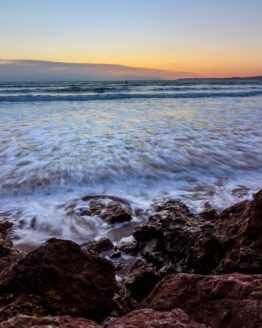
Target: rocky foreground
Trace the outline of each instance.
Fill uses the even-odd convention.
[[[262,190],[255,195],[253,201],[243,201],[219,213],[211,209],[197,215],[193,214],[183,203],[173,200],[153,205],[151,209],[143,214],[146,223],[135,227],[133,233],[133,240],[114,246],[109,239],[87,242],[81,246],[67,240],[50,239],[45,244],[25,255],[14,248],[7,234],[13,225],[3,218],[0,223],[0,328],[11,327],[29,327],[130,328],[135,327],[170,328],[237,328],[262,327]],[[81,215],[97,215],[111,224],[118,222],[130,221],[132,216],[131,209],[125,202],[116,198],[105,206],[99,199],[89,197]]]

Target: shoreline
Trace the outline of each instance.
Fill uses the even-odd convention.
[[[56,194],[42,195],[36,196],[34,192],[29,196],[18,198],[2,199],[2,208],[0,204],[0,216],[14,225],[11,231],[12,240],[15,246],[19,250],[28,252],[38,247],[51,237],[71,240],[79,244],[95,238],[110,238],[116,246],[119,244],[122,238],[126,238],[130,236],[135,225],[145,222],[146,218],[156,203],[176,199],[186,204],[189,208],[191,212],[197,215],[206,210],[215,209],[219,214],[224,208],[244,199],[252,199],[252,194],[258,191],[244,186],[234,187],[214,185],[216,186],[208,185],[204,183],[185,191],[181,190],[172,193],[164,192],[152,194],[154,196],[137,194],[125,195],[119,190],[114,194],[113,192],[105,193],[99,193],[99,191],[91,193],[84,193],[84,189],[73,193],[68,191],[65,195]],[[85,200],[89,198],[100,199],[100,206],[105,207],[108,202],[117,199],[128,206],[131,218],[126,221],[109,223],[101,217],[98,211],[88,212],[89,202]],[[11,200],[16,202],[15,206],[12,205]],[[214,193],[217,188],[221,190]]]
[[[29,322],[35,322],[36,326],[46,322],[63,327],[65,323],[81,327],[130,327],[131,322],[135,327],[149,327],[152,322],[165,323],[167,327],[175,327],[174,323],[182,323],[187,327],[220,327],[222,323],[225,328],[241,326],[241,322],[245,322],[247,327],[254,327],[262,323],[260,316],[262,305],[259,301],[262,296],[262,262],[261,251],[262,189],[254,195],[253,200],[244,200],[225,209],[220,214],[210,207],[201,213],[193,213],[182,202],[172,199],[154,203],[144,215],[144,220],[133,227],[132,238],[127,238],[116,246],[107,238],[85,242],[80,246],[70,241],[52,238],[31,252],[24,254],[14,248],[8,234],[13,225],[6,220],[0,222],[1,247],[0,268],[0,327],[8,327],[15,322],[18,327],[30,327]],[[122,198],[112,197],[106,201],[102,196],[81,198],[89,205],[80,209],[84,215],[99,215],[108,224],[114,224],[118,222],[130,222],[132,217],[132,208]],[[88,275],[90,281],[97,279],[95,292],[86,281]],[[91,308],[88,299],[93,299]],[[221,314],[226,312],[226,319]],[[234,295],[230,300],[228,294]],[[252,305],[252,311],[247,310]],[[12,290],[12,297],[8,296]]]

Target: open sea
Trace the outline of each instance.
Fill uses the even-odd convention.
[[[85,224],[85,219],[70,215],[66,210],[67,204],[76,203],[81,207],[81,197],[88,195],[113,195],[126,199],[134,209],[147,209],[153,201],[170,197],[182,200],[195,212],[201,211],[208,204],[220,210],[240,200],[251,197],[253,193],[262,187],[262,78],[247,79],[191,79],[171,81],[144,81],[116,82],[82,82],[0,83],[0,216],[14,222],[12,233],[15,244],[22,249],[35,247],[51,236],[83,242],[91,238],[114,235],[115,242],[129,235],[128,229],[121,230],[121,226],[110,226],[95,218]],[[133,217],[134,222],[138,222],[140,217]],[[121,232],[112,234],[117,229]]]

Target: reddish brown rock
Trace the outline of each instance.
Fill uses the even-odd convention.
[[[39,316],[52,315],[64,315],[79,316],[99,320],[103,320],[110,311],[113,305],[112,299],[116,284],[113,265],[107,260],[82,252],[79,245],[69,241],[55,239],[51,239],[42,246],[27,255],[21,260],[16,263],[10,270],[3,272],[0,278],[0,319],[4,320],[18,314],[35,315]]]
[[[222,212],[218,219],[218,235],[223,243],[226,253],[224,258],[219,267],[219,272],[233,272],[235,271],[252,274],[257,273],[262,273],[262,234],[261,236],[262,228],[262,189],[253,197],[255,198],[251,201],[245,201],[238,203]]]
[[[139,308],[151,308],[157,311],[169,311],[176,308],[181,308],[191,318],[198,322],[209,325],[213,328],[223,327],[224,328],[236,328],[243,327],[247,328],[262,327],[262,275],[227,274],[223,275],[209,275],[209,276],[190,274],[181,274],[183,273],[166,277],[156,286],[150,295],[139,304]]]
[[[38,317],[22,315],[17,316],[12,318],[6,321],[0,322],[0,328],[56,328],[54,327],[63,328],[100,328],[102,327],[93,321],[87,319],[79,318],[73,318],[69,316],[62,316],[54,317],[50,316],[42,317]]]
[[[167,312],[161,312],[155,311],[151,309],[143,309],[139,310],[136,310],[129,313],[122,317],[114,318],[112,317],[107,319],[103,324],[104,328],[208,328],[208,326],[195,322],[188,317],[181,309],[175,309],[171,311]]]

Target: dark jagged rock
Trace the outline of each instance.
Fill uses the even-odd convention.
[[[237,271],[249,273],[258,273],[262,272],[262,239],[260,235],[262,222],[262,190],[255,195],[254,200],[241,202],[223,211],[220,215],[216,214],[212,211],[212,218],[207,214],[193,215],[184,204],[173,200],[157,206],[155,206],[155,211],[149,216],[148,223],[137,227],[134,232],[134,236],[138,243],[138,249],[144,258],[153,263],[155,258],[155,265],[161,266],[161,262],[156,259],[162,257],[165,264],[170,261],[173,265],[174,272],[193,272],[207,274],[214,272],[220,268],[220,272]],[[230,270],[229,265],[234,261],[234,266]],[[223,265],[224,258],[227,263]]]
[[[125,222],[130,221],[132,218],[133,212],[131,207],[129,203],[124,199],[118,197],[103,195],[98,195],[94,196],[86,196],[81,199],[85,203],[78,207],[76,203],[71,204],[66,207],[67,213],[72,214],[89,217],[90,216],[97,216],[104,221],[111,224]]]
[[[24,256],[25,255],[21,252],[15,249],[12,242],[8,236],[8,232],[11,228],[13,224],[10,222],[5,220],[1,222],[0,223],[0,273],[11,266],[14,263]]]
[[[0,234],[4,235],[6,236],[8,232],[8,230],[14,225],[11,222],[7,221],[4,221],[0,222]]]
[[[102,214],[101,213],[101,218],[105,221],[111,223],[122,222],[126,221],[130,221],[132,218],[132,211],[130,207],[126,205],[124,205],[120,203],[115,201],[111,201],[106,207]]]
[[[136,241],[136,254],[145,264],[132,268],[126,279],[127,284],[131,281],[131,285],[127,285],[137,300],[141,297],[140,280],[144,272],[145,276],[150,274],[152,284],[146,284],[148,293],[155,283],[161,278],[168,274],[182,272],[203,274],[226,273],[237,271],[245,273],[262,273],[262,249],[261,245],[262,239],[260,234],[262,218],[262,190],[255,195],[254,200],[241,202],[227,209],[219,215],[210,209],[208,213],[194,214],[190,212],[186,205],[178,201],[170,200],[162,204],[154,204],[148,218],[148,222],[136,227],[133,234]]]
[[[115,293],[113,298],[114,304],[113,312],[112,310],[110,314],[110,315],[119,316],[126,314],[128,312],[132,311],[136,307],[137,303],[130,291],[126,287],[124,283],[120,282]]]
[[[28,315],[35,315],[39,316],[52,315],[62,315],[81,316],[97,320],[103,320],[110,311],[113,304],[112,299],[116,284],[113,265],[107,260],[82,252],[80,246],[70,241],[51,239],[42,246],[27,255],[13,266],[10,270],[3,272],[0,278],[0,319],[5,320],[20,313]]]
[[[155,204],[148,218],[148,223],[137,226],[134,231],[133,235],[137,243],[136,245],[139,259],[128,273],[124,282],[133,295],[136,300],[140,300],[149,294],[157,282],[166,275],[175,272],[189,272],[196,267],[192,268],[192,264],[196,262],[195,258],[199,261],[200,255],[195,253],[201,248],[201,256],[203,256],[202,245],[196,246],[200,238],[201,244],[205,241],[199,237],[203,234],[207,221],[191,213],[185,204],[174,200],[170,200],[162,204]],[[210,270],[209,263],[203,260],[204,271]],[[208,225],[214,226],[208,222]],[[202,266],[199,270],[203,270]]]
[[[188,317],[181,309],[175,309],[171,311],[167,312],[161,312],[155,311],[151,309],[142,309],[140,310],[136,310],[129,313],[122,317],[116,317],[118,318],[111,317],[106,320],[103,324],[104,328],[209,328],[208,326],[195,322]]]
[[[190,274],[181,274],[183,273],[169,276],[162,280],[154,289],[150,295],[139,304],[139,308],[151,308],[157,311],[169,311],[176,308],[180,308],[188,314],[195,321],[209,325],[213,328],[236,328],[240,327],[253,328],[262,326],[262,275],[245,275],[236,273],[232,274],[218,275],[207,275],[209,276]]]
[[[147,213],[143,212],[143,216],[147,215],[147,223],[137,226],[133,233],[134,239],[130,238],[116,246],[107,238],[87,242],[79,246],[69,241],[53,239],[18,261],[24,255],[14,250],[7,233],[10,225],[4,222],[0,223],[0,269],[10,268],[0,274],[0,320],[5,320],[22,313],[30,316],[63,315],[80,316],[93,319],[101,322],[108,314],[116,316],[125,315],[121,318],[112,318],[105,321],[106,327],[139,327],[143,323],[151,327],[171,327],[170,322],[177,322],[182,327],[204,324],[208,327],[239,328],[244,321],[247,328],[261,327],[261,299],[262,247],[261,243],[262,213],[262,190],[255,195],[253,200],[240,202],[219,214],[209,206],[199,215],[191,213],[187,206],[178,201],[170,200],[163,203],[155,203]],[[66,209],[79,216],[96,216],[111,224],[131,219],[132,210],[128,202],[117,197],[100,195],[83,197],[80,208],[75,202]],[[187,323],[173,316],[172,310],[182,308],[196,323],[187,318]],[[126,313],[133,310],[142,299],[141,312]],[[96,256],[110,257],[114,264]],[[119,280],[124,279],[116,286],[114,268]],[[151,308],[157,311],[166,311],[162,314],[145,308]],[[161,280],[168,275],[181,272],[177,274]],[[241,273],[226,274],[237,271]]]
[[[126,287],[130,290],[133,296],[138,302],[148,295],[155,285],[160,279],[160,275],[155,269],[153,265],[149,263],[142,259],[138,259],[134,264],[128,274],[124,282]]]
[[[87,319],[79,318],[73,318],[69,316],[54,316],[38,317],[22,315],[17,316],[12,318],[6,321],[0,322],[0,328],[56,328],[54,327],[63,328],[100,328],[102,327],[93,321]]]
[[[85,243],[81,245],[81,248],[84,252],[89,253],[96,255],[101,255],[111,253],[109,254],[113,253],[114,248],[114,244],[112,242],[109,238],[102,238],[98,240],[92,240]]]
[[[138,248],[142,257],[155,266],[158,271],[162,268],[169,268],[167,272],[188,272],[192,270],[192,263],[193,252],[195,255],[194,247],[199,240],[203,243],[208,235],[208,240],[212,238],[210,231],[214,228],[214,224],[205,220],[199,216],[192,214],[186,206],[180,202],[174,200],[170,200],[165,203],[155,206],[153,213],[149,216],[148,223],[137,227],[134,232],[134,237],[138,243]],[[210,271],[210,268],[198,268],[201,270]],[[201,251],[206,248],[201,246]]]
[[[218,271],[223,272],[233,272],[235,271],[252,274],[257,273],[262,273],[262,238],[261,234],[262,230],[262,189],[253,197],[255,198],[251,201],[243,201],[223,211],[218,218],[218,235],[222,240],[225,250],[225,256],[219,267]]]
[[[137,255],[138,251],[139,251],[138,247],[137,242],[136,240],[132,240],[134,241],[123,242],[122,241],[118,247],[120,251],[126,253],[126,254],[135,255],[133,256]]]
[[[134,233],[134,237],[139,243],[140,249],[142,249],[145,254],[149,253],[160,252],[165,255],[168,255],[169,259],[174,260],[177,264],[180,260],[184,261],[190,248],[201,232],[201,225],[204,222],[200,218],[192,214],[186,206],[178,201],[170,200],[163,204],[155,205],[155,210],[149,217],[147,224],[137,227]]]

